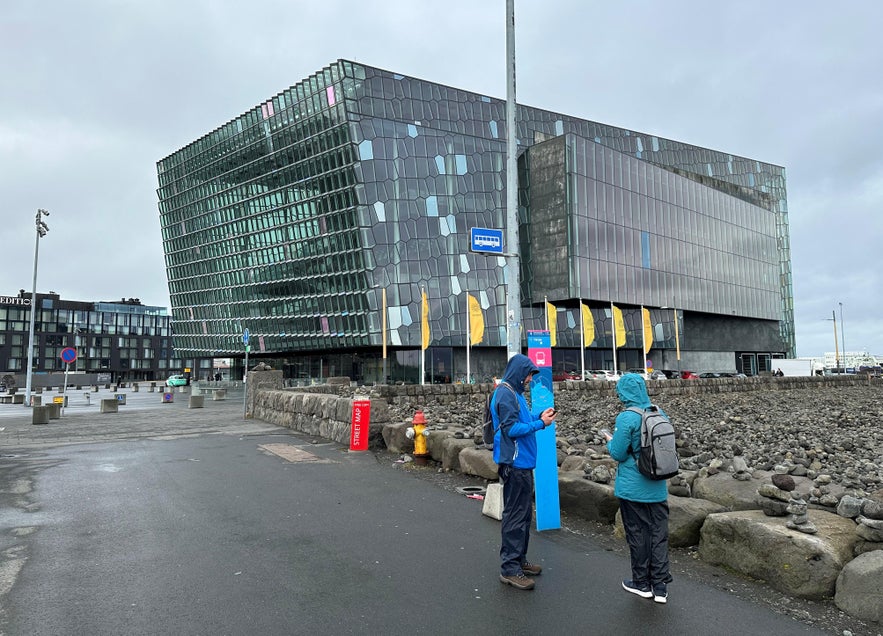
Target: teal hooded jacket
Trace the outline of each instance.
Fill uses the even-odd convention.
[[[616,476],[614,493],[618,498],[634,502],[651,503],[666,501],[668,494],[668,480],[652,480],[645,477],[638,471],[636,457],[640,447],[641,415],[633,411],[624,411],[617,415],[612,439],[608,442],[607,447],[611,457],[619,463]],[[616,384],[617,395],[625,407],[637,407],[644,409],[651,405],[645,382],[641,375],[628,373],[622,376]]]

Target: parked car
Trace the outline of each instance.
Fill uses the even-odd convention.
[[[166,385],[170,387],[184,386],[187,385],[187,381],[186,377],[182,374],[174,374],[169,377],[166,381]]]
[[[592,370],[590,371],[586,371],[586,379],[593,379],[611,381],[615,382],[619,379],[620,375],[611,370]]]
[[[554,372],[552,377],[553,381],[563,381],[570,380],[572,381],[581,379],[579,371],[564,371],[562,370]]]
[[[712,372],[704,372],[699,374],[698,378],[705,379],[718,378],[722,377],[720,373]]]
[[[633,368],[627,370],[626,373],[630,373],[639,375],[645,379],[645,380],[649,379],[646,369],[642,368]]]
[[[656,369],[652,372],[649,379],[654,380],[666,380],[669,378],[664,371]]]
[[[694,379],[698,379],[699,375],[693,371],[686,370],[682,371],[680,375],[681,379],[688,379],[686,380]]]

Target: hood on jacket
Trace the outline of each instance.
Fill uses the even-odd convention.
[[[626,407],[638,407],[644,409],[651,405],[645,381],[640,375],[632,373],[626,373],[616,382],[616,391],[619,398]]]
[[[538,373],[539,369],[528,357],[522,354],[516,354],[509,360],[502,379],[515,389],[516,392],[523,393],[524,389],[524,382],[528,375],[534,373]]]

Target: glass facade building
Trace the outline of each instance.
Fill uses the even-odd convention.
[[[421,289],[429,300],[431,378],[454,379],[464,371],[467,293],[477,298],[484,313],[485,335],[472,352],[480,376],[505,362],[505,258],[470,252],[470,228],[505,228],[505,101],[347,61],[341,59],[158,162],[158,198],[177,352],[192,358],[242,356],[244,330],[249,329],[251,354],[288,364],[289,376],[350,375],[359,380],[379,380],[381,346],[388,343],[391,379],[412,379],[421,344]],[[640,307],[650,308],[658,368],[669,367],[676,347],[695,365],[763,369],[763,360],[776,353],[792,355],[795,350],[785,174],[780,166],[521,105],[517,109],[524,328],[543,329],[545,299],[558,307],[558,362],[579,354],[581,301],[590,308],[595,336],[586,353],[589,368],[612,363],[611,303],[623,310],[630,339],[617,355],[621,367],[642,365]],[[678,316],[679,342],[674,343],[674,316]]]
[[[105,374],[108,381],[147,380],[164,380],[170,373],[182,371],[183,361],[176,358],[172,343],[170,316],[167,308],[142,305],[138,299],[122,299],[116,302],[87,302],[61,299],[57,293],[36,293],[35,344],[33,357],[34,373],[64,372],[66,364],[60,357],[62,350],[68,347],[77,349],[77,359],[69,368],[70,373]],[[31,294],[21,290],[17,296],[0,296],[0,370],[12,375],[26,375],[31,312]]]

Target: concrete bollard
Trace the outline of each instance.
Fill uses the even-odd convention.
[[[31,398],[32,406],[34,407],[38,407],[42,405],[42,396],[40,395],[32,395]]]
[[[224,389],[216,389],[213,393],[213,400],[225,400],[226,396],[226,390]]]
[[[115,399],[102,399],[100,402],[100,413],[117,413],[119,409],[119,402]]]
[[[91,402],[91,397],[90,393],[86,392],[84,394],[85,401],[87,406],[89,406]]]
[[[53,402],[54,403],[46,405],[47,410],[48,408],[49,420],[56,420],[61,418],[61,412],[62,404]]]
[[[121,405],[125,405],[127,396],[124,394],[120,393],[115,396],[116,397],[116,401]]]
[[[118,390],[118,385],[112,385],[111,388],[112,392],[116,393]]]
[[[65,388],[63,385],[58,387],[56,392],[60,394],[64,393],[65,389]]]
[[[174,393],[170,390],[162,393],[162,402],[165,403],[173,403],[174,401]]]
[[[97,393],[99,391],[99,387],[96,385],[94,386],[92,386],[90,390]]]
[[[49,406],[34,406],[32,409],[32,424],[48,424],[49,420]]]
[[[195,408],[204,408],[204,395],[191,395],[189,398],[189,403],[188,407],[192,409]]]
[[[15,404],[24,404],[25,402],[25,394],[23,393],[16,393],[12,395],[12,403]]]
[[[132,385],[132,391],[135,392],[139,392],[139,386],[137,383]]]

